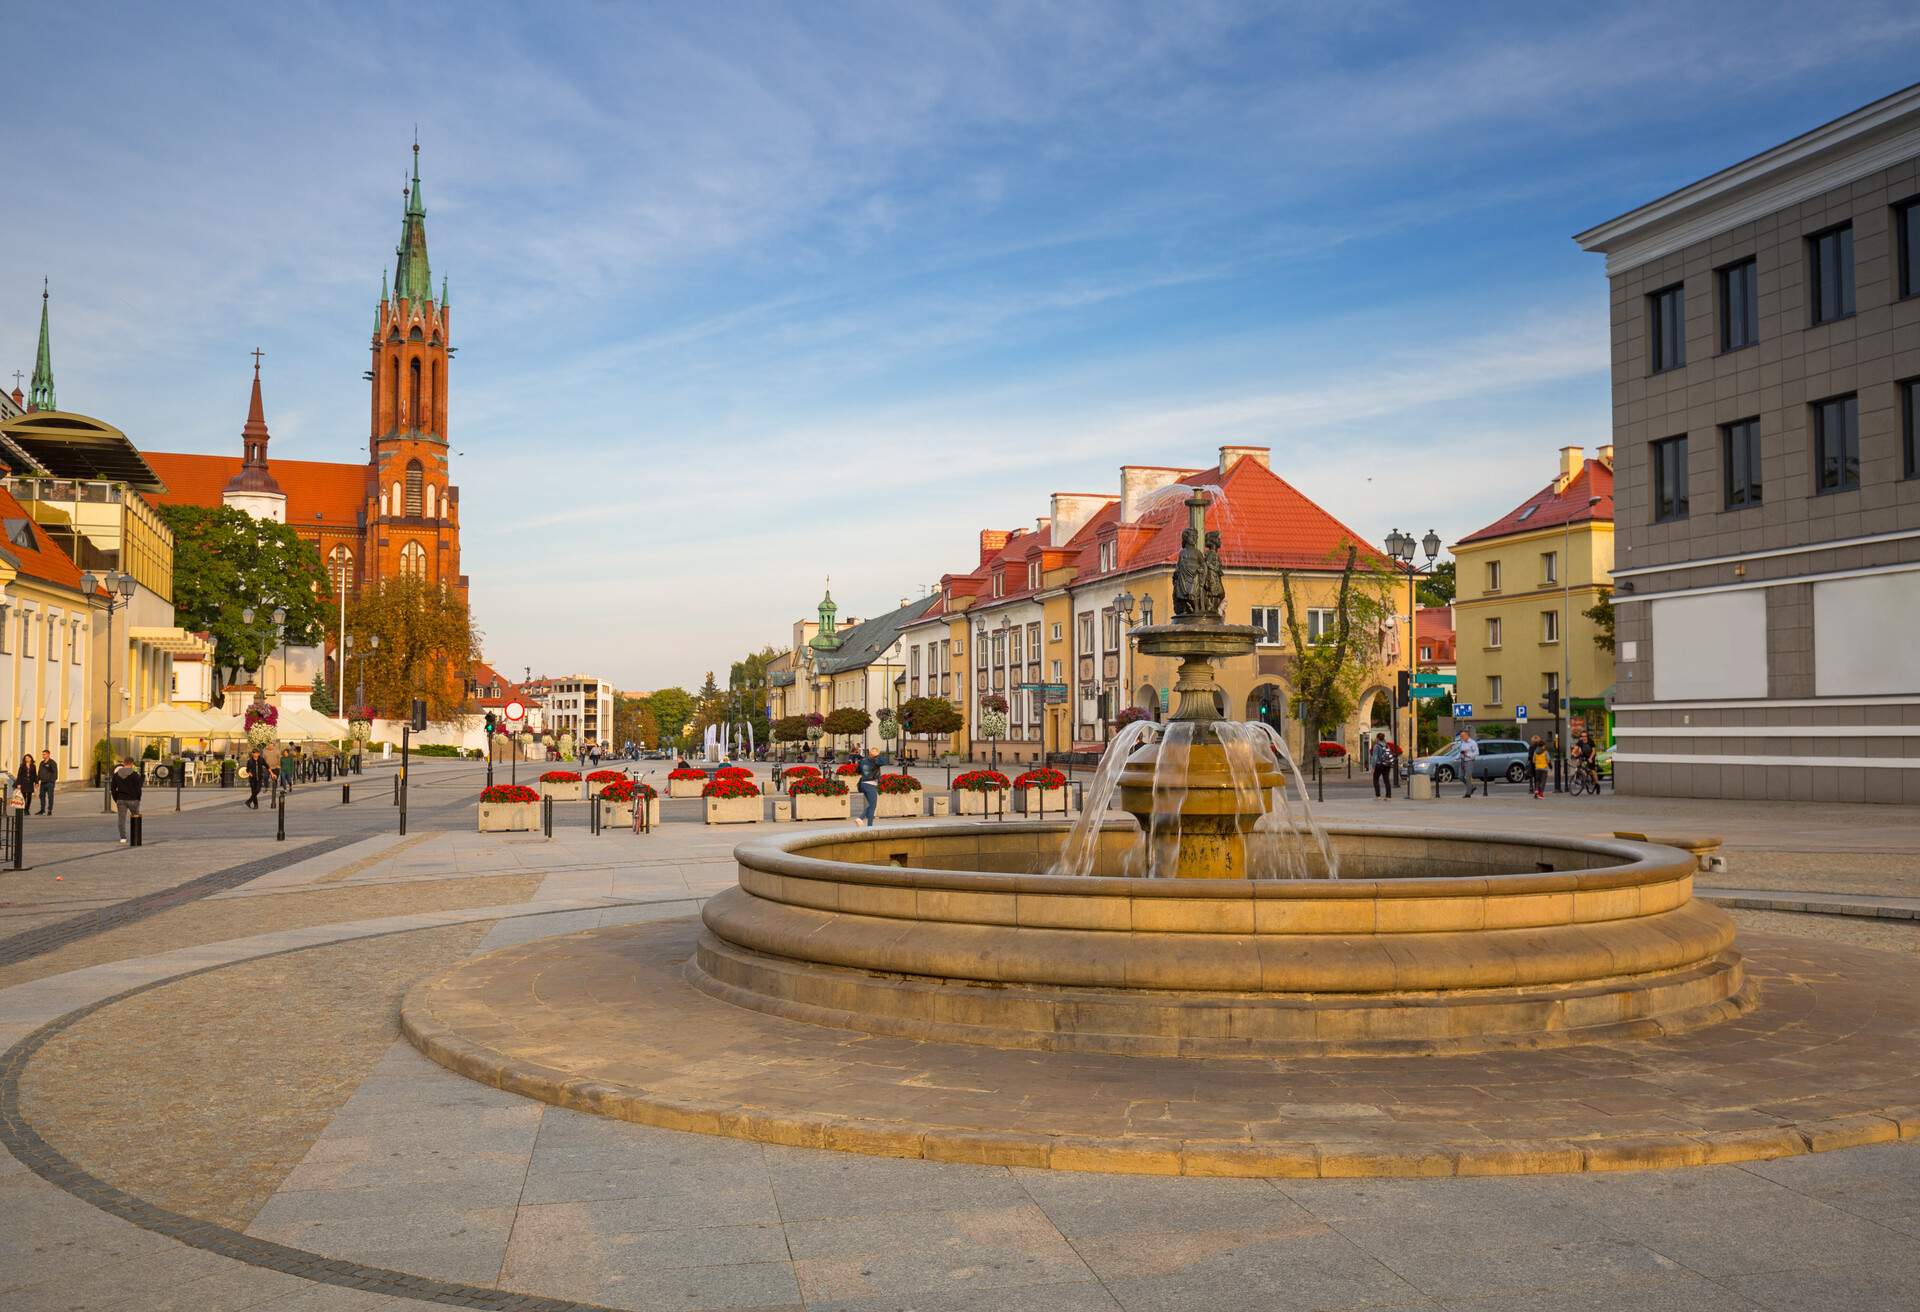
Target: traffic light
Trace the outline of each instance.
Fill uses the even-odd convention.
[[[412,713],[411,724],[414,732],[424,732],[427,728],[427,705],[425,699],[415,698],[412,703]]]
[[[485,713],[484,721],[486,733],[489,737],[493,736],[496,731],[496,713],[490,710]]]
[[[1397,695],[1398,703],[1403,706],[1410,700],[1411,674],[1406,670],[1399,670],[1397,674]]]
[[[1557,689],[1549,689],[1544,696],[1545,708],[1549,715],[1557,716],[1560,711],[1560,695]]]

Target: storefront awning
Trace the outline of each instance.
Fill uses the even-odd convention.
[[[143,643],[158,650],[178,655],[196,655],[211,658],[215,646],[210,640],[177,627],[167,626],[133,626],[127,633],[131,641]]]

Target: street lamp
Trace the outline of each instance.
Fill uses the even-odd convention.
[[[114,647],[112,621],[115,611],[128,605],[137,587],[137,580],[129,573],[111,570],[101,580],[90,570],[82,573],[81,586],[84,594],[91,599],[104,583],[107,614],[107,683],[106,737],[111,757],[113,753],[112,740],[115,685],[113,659]],[[111,807],[105,787],[111,771],[103,771],[103,812]]]
[[[1418,701],[1414,696],[1414,675],[1417,669],[1417,618],[1416,579],[1421,574],[1431,572],[1436,565],[1442,544],[1438,534],[1431,529],[1417,544],[1425,557],[1425,564],[1416,563],[1414,557],[1416,542],[1410,534],[1403,533],[1395,527],[1386,539],[1387,552],[1407,575],[1409,607],[1407,666],[1408,672],[1409,759],[1418,754]],[[1408,773],[1408,792],[1410,797],[1411,769]]]
[[[1129,688],[1130,680],[1127,658],[1129,647],[1127,633],[1130,628],[1136,597],[1130,590],[1124,590],[1113,597],[1113,603],[1120,621],[1117,660],[1117,674],[1118,690],[1109,698],[1106,737],[1111,742],[1113,720],[1117,712],[1115,703],[1120,692]]]

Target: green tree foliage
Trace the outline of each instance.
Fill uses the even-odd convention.
[[[324,672],[313,688],[310,701],[313,709],[322,715],[331,716],[337,714],[333,684],[324,676]]]
[[[269,615],[277,605],[287,610],[285,643],[298,646],[317,642],[326,622],[334,592],[314,546],[300,539],[290,526],[256,519],[235,508],[169,505],[158,508],[175,538],[173,587],[176,622],[186,630],[210,633],[215,643],[215,661],[223,685],[239,682],[242,670],[258,670],[277,642]],[[253,625],[242,623],[241,612],[250,605],[256,612]]]
[[[1595,623],[1597,630],[1592,639],[1600,650],[1610,653],[1615,652],[1615,612],[1611,593],[1607,593],[1593,606],[1582,611],[1582,616]]]
[[[616,695],[614,699],[613,740],[616,746],[631,742],[647,748],[659,746],[660,726],[647,698],[630,698]]]
[[[866,711],[851,707],[840,707],[828,713],[821,726],[824,733],[828,735],[850,737],[864,735],[872,722],[872,718]]]
[[[1342,553],[1333,633],[1310,645],[1306,640],[1304,618],[1294,601],[1292,572],[1281,571],[1284,616],[1293,649],[1295,665],[1293,681],[1296,701],[1303,709],[1303,720],[1316,740],[1345,721],[1353,709],[1369,675],[1373,636],[1380,631],[1382,621],[1393,613],[1391,602],[1392,575],[1359,565],[1357,547],[1349,542]]]
[[[1419,579],[1416,588],[1416,599],[1421,607],[1440,607],[1450,605],[1456,597],[1456,561],[1449,559],[1435,564],[1430,572]]]
[[[402,718],[409,712],[412,698],[425,698],[429,721],[447,724],[467,710],[467,676],[471,660],[479,654],[479,634],[473,629],[466,605],[455,592],[433,581],[400,577],[366,588],[348,603],[347,630],[355,635],[358,655],[370,635],[379,635],[379,648],[364,658],[367,701],[385,715]]]
[[[946,698],[934,696],[910,698],[900,706],[898,713],[903,730],[907,735],[924,735],[928,740],[929,757],[935,755],[933,745],[935,740],[959,732],[964,726],[964,718]]]
[[[729,676],[728,693],[729,703],[728,714],[732,722],[751,724],[756,743],[768,741],[771,729],[767,713],[767,668],[782,655],[769,645],[759,651],[731,664]]]
[[[805,716],[800,715],[784,716],[773,722],[771,727],[773,742],[797,742],[806,740],[808,724]]]
[[[709,726],[721,726],[723,734],[728,723],[729,701],[727,694],[721,690],[716,682],[714,672],[708,670],[702,685],[693,697],[693,712],[690,722],[693,737],[700,740]]]
[[[678,687],[668,687],[653,692],[646,700],[647,707],[654,716],[662,742],[679,743],[682,739],[684,730],[694,716],[694,698],[685,690]]]

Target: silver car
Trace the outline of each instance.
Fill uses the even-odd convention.
[[[1512,782],[1525,782],[1529,775],[1529,745],[1521,740],[1507,739],[1477,739],[1481,751],[1473,772],[1475,778],[1484,780],[1503,777]],[[1415,774],[1430,774],[1437,784],[1451,781],[1462,777],[1459,740],[1455,739],[1437,753],[1414,760],[1411,767]]]

